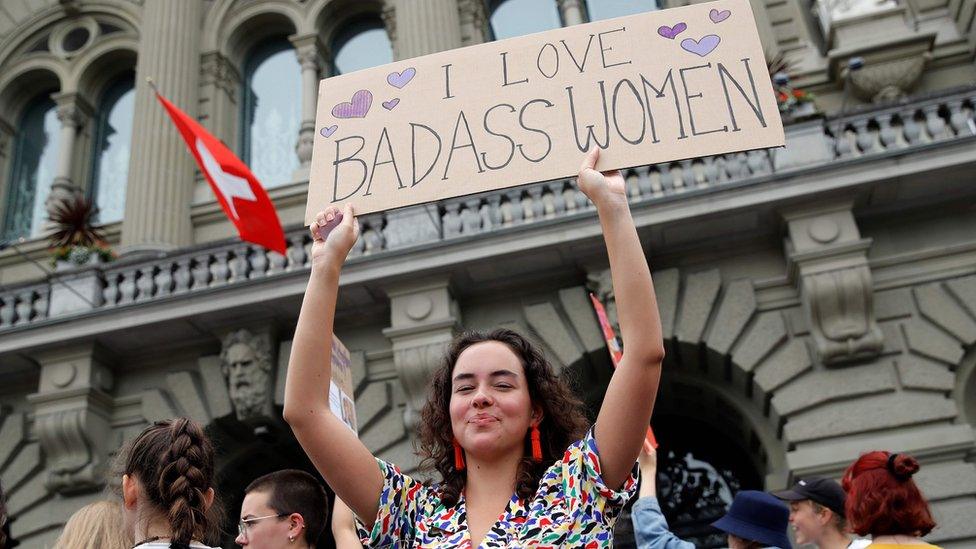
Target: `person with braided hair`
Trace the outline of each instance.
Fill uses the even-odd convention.
[[[122,479],[121,486],[124,526],[138,549],[213,549],[201,542],[214,536],[221,521],[220,510],[213,487],[215,470],[213,446],[200,425],[185,417],[155,422],[144,430],[120,452],[116,468]]]
[[[863,455],[847,469],[842,480],[842,486],[847,495],[845,509],[851,530],[861,536],[872,535],[872,542],[867,549],[893,549],[897,547],[912,546],[921,549],[939,549],[919,539],[932,531],[936,525],[926,500],[912,478],[920,468],[918,461],[909,455],[880,451],[873,451]]]
[[[600,173],[596,168],[600,150],[594,147],[583,159],[578,178],[579,188],[595,205],[607,250],[624,348],[623,358],[613,375],[594,426],[588,428],[581,402],[529,339],[509,329],[465,334],[450,345],[444,361],[432,377],[418,428],[419,449],[426,468],[442,477],[438,485],[419,482],[386,461],[376,460],[369,450],[329,407],[330,356],[340,271],[359,234],[352,205],[320,211],[312,225],[311,273],[294,337],[286,378],[284,417],[318,471],[357,517],[360,538],[365,547],[501,548],[534,546],[604,548],[613,547],[613,528],[620,511],[636,490],[636,459],[645,439],[660,379],[664,350],[661,325],[649,267],[628,205],[625,180],[619,171]]]

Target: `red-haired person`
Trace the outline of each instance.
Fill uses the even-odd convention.
[[[863,455],[848,468],[842,482],[846,494],[846,516],[852,531],[862,536],[870,535],[873,540],[868,549],[893,549],[907,545],[928,548],[938,548],[919,539],[933,530],[936,525],[932,517],[928,503],[912,479],[920,467],[918,462],[911,456],[883,451],[873,451]]]

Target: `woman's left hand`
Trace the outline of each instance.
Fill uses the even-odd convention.
[[[594,147],[585,155],[578,177],[578,184],[580,189],[598,208],[608,205],[627,204],[626,183],[619,169],[602,173],[596,170],[595,166],[598,160],[600,151],[600,147]]]

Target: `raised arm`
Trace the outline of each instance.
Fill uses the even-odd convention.
[[[621,362],[612,376],[596,423],[595,434],[604,482],[611,488],[618,488],[628,476],[640,451],[649,423],[659,383],[664,352],[661,324],[649,269],[629,208],[624,180],[619,171],[601,173],[595,170],[600,150],[594,147],[585,157],[578,179],[580,188],[596,206],[606,243],[624,353]]]
[[[373,456],[357,437],[330,409],[329,398],[331,371],[331,349],[335,311],[341,266],[358,236],[359,226],[349,205],[342,214],[335,207],[319,214],[310,228],[313,237],[311,273],[294,336],[287,373],[283,416],[312,462],[338,496],[347,503],[367,525],[372,523],[377,513],[383,478]],[[319,230],[335,226],[324,240]]]

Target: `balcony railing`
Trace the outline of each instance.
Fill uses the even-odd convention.
[[[876,157],[972,138],[976,133],[976,87],[918,98],[906,103],[878,108],[867,108],[841,116],[787,127],[787,151],[755,151],[697,158],[624,170],[632,205],[641,204],[692,192],[708,192],[762,178],[821,167],[853,159]],[[310,240],[306,228],[297,228],[287,233],[287,253],[283,255],[237,241],[216,243],[170,253],[150,259],[123,259],[106,265],[93,267],[72,274],[76,290],[80,274],[89,273],[89,283],[96,284],[83,307],[53,314],[51,304],[52,293],[65,295],[66,282],[55,280],[20,284],[0,290],[0,331],[14,329],[81,310],[107,309],[230,286],[246,281],[278,277],[291,272],[308,269]],[[438,225],[436,241],[444,241],[569,216],[593,208],[570,179],[540,183],[443,201],[430,208],[431,222]],[[382,257],[389,248],[384,234],[393,219],[386,212],[361,216],[362,233],[352,252],[354,257]],[[802,135],[808,142],[790,151],[790,144]],[[811,137],[821,153],[807,151]]]

